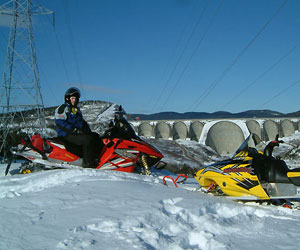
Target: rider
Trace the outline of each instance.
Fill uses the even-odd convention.
[[[70,87],[65,93],[65,103],[59,106],[55,111],[55,117],[56,129],[59,137],[62,137],[64,141],[68,144],[80,146],[82,147],[83,165],[81,166],[88,168],[96,168],[98,164],[96,158],[99,151],[99,147],[98,142],[99,137],[97,133],[92,132],[87,122],[83,118],[81,111],[77,105],[79,101],[81,95],[79,89],[75,87]]]

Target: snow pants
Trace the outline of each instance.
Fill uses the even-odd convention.
[[[83,162],[83,167],[85,167],[94,168],[98,166],[97,158],[99,157],[101,150],[103,146],[98,134],[96,133],[91,133],[89,134],[71,134],[64,137],[64,138],[68,143],[69,141],[68,146],[71,150],[69,151],[72,151],[72,144],[78,146],[80,146],[82,151],[80,157],[82,154]],[[77,146],[77,150],[78,152],[78,148]]]

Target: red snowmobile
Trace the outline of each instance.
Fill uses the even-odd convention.
[[[99,138],[103,143],[103,147],[99,157],[98,165],[95,169],[106,170],[111,170],[127,172],[138,172],[146,174],[150,174],[151,167],[162,168],[165,164],[160,160],[164,157],[157,149],[137,136],[135,132],[124,116],[123,111],[116,112],[114,122],[111,122],[109,127],[104,136]],[[34,134],[31,138],[23,139],[21,144],[11,150],[14,157],[19,156],[29,160],[20,167],[20,173],[30,173],[38,170],[64,168],[81,168],[82,162],[80,148],[72,147],[62,140],[64,139],[60,137],[44,139],[38,134]],[[11,163],[9,163],[6,170],[7,176]]]

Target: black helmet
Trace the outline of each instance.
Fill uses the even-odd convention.
[[[75,87],[72,87],[68,89],[65,93],[65,99],[67,102],[66,98],[70,98],[72,96],[78,97],[76,98],[79,99],[81,95],[81,94],[79,89]]]

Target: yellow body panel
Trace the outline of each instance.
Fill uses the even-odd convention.
[[[300,177],[300,172],[288,172],[287,175],[289,178],[294,177]]]
[[[243,164],[228,164],[222,167],[222,166],[217,167],[211,166],[207,168],[202,169],[197,172],[195,178],[199,183],[202,187],[206,188],[210,186],[214,181],[224,193],[229,196],[241,197],[242,196],[254,196],[260,199],[269,199],[269,197],[264,190],[261,185],[259,181],[257,176],[252,172],[251,165],[247,163]],[[243,157],[247,161],[251,161],[252,158],[247,156],[246,154],[241,154],[237,156],[239,158]]]

